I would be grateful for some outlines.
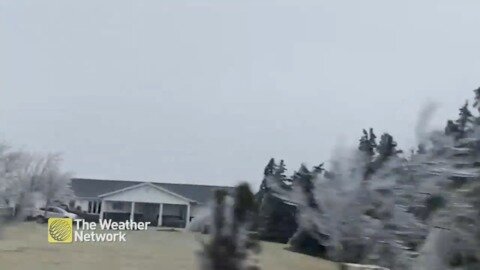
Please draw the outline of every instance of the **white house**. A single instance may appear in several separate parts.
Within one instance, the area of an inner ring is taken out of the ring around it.
[[[93,215],[98,215],[99,219],[110,219],[120,221],[128,220],[135,221],[149,221],[153,225],[157,226],[180,227],[185,227],[196,217],[199,212],[213,196],[215,190],[225,190],[230,193],[233,188],[224,186],[214,186],[187,184],[180,184],[145,182],[89,179],[74,178],[71,182],[72,189],[75,195],[74,206],[77,209]]]

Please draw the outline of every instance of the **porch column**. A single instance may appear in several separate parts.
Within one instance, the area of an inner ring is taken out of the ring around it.
[[[95,203],[97,203],[95,211],[95,213],[100,213],[101,209],[101,200],[99,200]]]
[[[101,200],[100,203],[101,204],[100,209],[99,217],[99,221],[103,220],[103,217],[105,205],[105,201],[103,200]]]
[[[163,220],[162,222],[163,210],[163,204],[159,204],[159,211],[158,222],[157,226],[160,227],[164,224],[162,224]]]
[[[190,223],[190,202],[187,206],[186,219],[186,223],[185,228],[189,228],[188,227]]]
[[[131,208],[130,217],[130,221],[133,222],[134,220],[135,206],[135,202],[131,202]]]

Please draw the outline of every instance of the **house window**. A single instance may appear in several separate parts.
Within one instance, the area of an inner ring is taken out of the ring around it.
[[[91,213],[92,209],[92,207],[93,201],[89,201],[88,204],[88,211],[86,212]]]
[[[123,203],[121,202],[113,202],[112,205],[113,210],[122,210],[123,208]]]
[[[101,202],[95,201],[89,201],[88,204],[88,213],[91,213],[96,214],[100,213],[101,207]]]

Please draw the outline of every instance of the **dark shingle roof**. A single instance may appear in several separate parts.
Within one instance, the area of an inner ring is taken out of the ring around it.
[[[130,181],[108,180],[73,178],[71,181],[71,186],[75,196],[85,198],[95,198],[103,194],[126,188],[146,182]],[[229,192],[233,192],[233,187],[186,184],[160,183],[151,183],[168,190],[172,192],[202,204],[208,202],[211,198],[212,200],[215,190],[226,190]]]

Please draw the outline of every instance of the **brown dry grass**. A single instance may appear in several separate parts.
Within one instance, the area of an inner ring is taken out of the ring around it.
[[[0,269],[17,270],[29,269],[34,270],[54,270],[58,269],[87,270],[126,270],[136,269],[147,270],[151,269],[162,270],[196,270],[196,252],[199,248],[198,235],[186,232],[161,232],[153,228],[147,231],[139,231],[127,232],[127,243],[89,243],[51,244],[47,243],[47,229],[46,225],[31,223],[20,223],[6,228],[0,241]],[[261,267],[265,270],[271,269],[280,270],[330,270],[337,269],[336,265],[330,262],[285,250],[286,245],[271,243],[262,243],[263,251],[259,257]]]

